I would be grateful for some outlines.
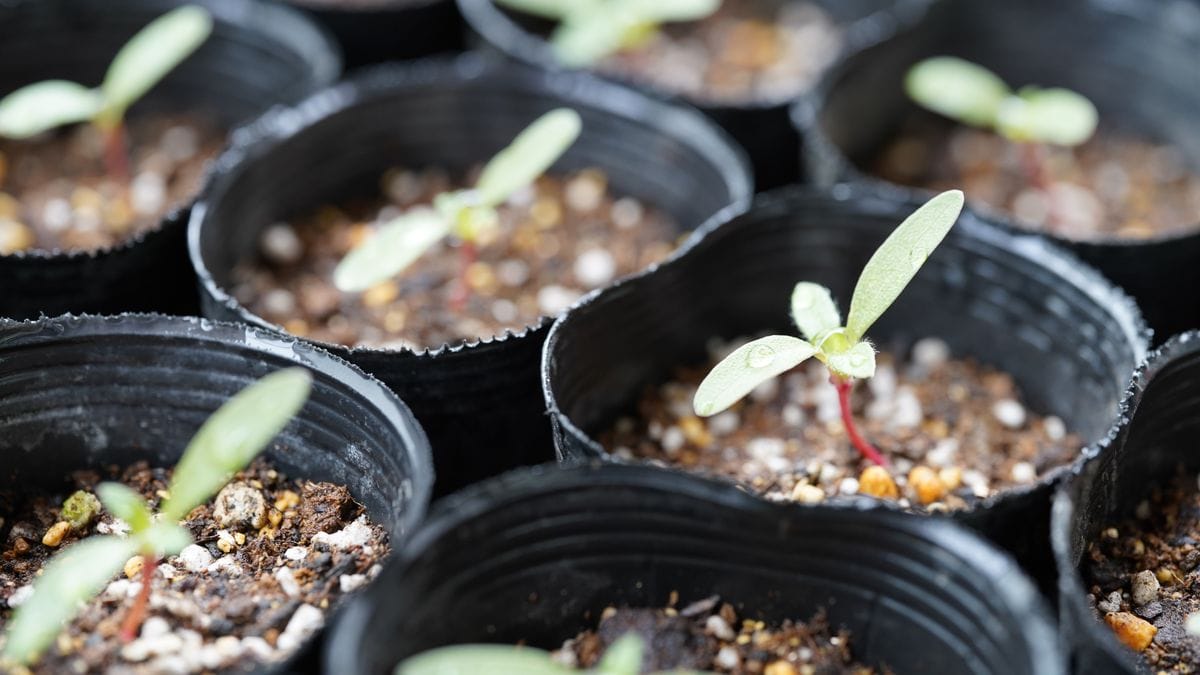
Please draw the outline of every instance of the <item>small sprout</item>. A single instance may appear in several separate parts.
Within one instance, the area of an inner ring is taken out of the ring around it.
[[[580,670],[556,663],[548,652],[531,647],[484,644],[464,644],[433,649],[409,658],[399,664],[394,671],[394,675],[475,675],[481,673],[492,675],[570,675]],[[640,637],[633,633],[624,635],[609,646],[601,660],[591,672],[597,675],[636,675],[640,674],[644,645]],[[706,675],[698,671],[671,670],[673,675]],[[651,675],[667,675],[663,672]]]
[[[113,515],[130,525],[130,535],[124,538],[113,535],[92,537],[69,547],[51,561],[35,584],[32,596],[17,609],[9,625],[2,658],[21,664],[31,663],[50,644],[83,603],[98,594],[135,554],[143,556],[142,588],[122,627],[122,638],[133,639],[145,611],[154,571],[160,558],[177,553],[193,542],[189,531],[177,522],[215,493],[235,473],[243,469],[259,454],[301,408],[311,389],[311,375],[303,368],[289,368],[267,375],[225,402],[202,426],[189,443],[172,477],[170,496],[160,514],[152,515],[149,505],[137,492],[120,483],[103,483],[96,487],[100,502]]]
[[[815,356],[831,371],[831,379],[838,388],[843,421],[854,445],[870,460],[881,465],[886,463],[882,455],[859,436],[851,415],[848,396],[853,380],[871,377],[875,371],[875,349],[865,338],[866,332],[899,296],[954,224],[963,206],[964,198],[961,191],[951,190],[937,195],[904,220],[871,257],[862,271],[852,296],[848,318],[844,325],[829,290],[812,282],[800,282],[794,288],[791,299],[792,319],[805,339],[781,335],[760,338],[740,347],[716,365],[700,384],[694,397],[693,406],[697,415],[707,417],[722,412],[744,397],[760,384]]]
[[[68,497],[63,503],[61,511],[63,520],[69,523],[73,530],[81,530],[87,527],[95,516],[101,509],[101,504],[95,495],[83,490],[78,490]]]
[[[713,14],[721,4],[719,0],[498,0],[503,4],[515,10],[560,23],[549,41],[560,62],[571,67],[584,67],[620,50],[639,46],[654,35],[662,23],[695,21]]]

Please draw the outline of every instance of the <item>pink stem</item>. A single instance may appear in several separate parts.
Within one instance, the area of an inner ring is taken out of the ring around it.
[[[135,639],[145,618],[150,592],[151,584],[158,562],[157,558],[153,558],[147,555],[143,555],[142,580],[142,586],[129,612],[124,619],[120,631],[120,639],[127,643]]]
[[[843,424],[853,445],[866,459],[880,466],[888,466],[888,461],[881,453],[861,436],[854,422],[849,397],[854,385],[854,381],[836,376],[831,376],[831,382],[837,389]]]
[[[460,250],[460,270],[458,279],[450,301],[452,310],[457,314],[464,310],[470,295],[470,288],[467,277],[467,271],[477,258],[477,251],[474,242],[463,240]]]

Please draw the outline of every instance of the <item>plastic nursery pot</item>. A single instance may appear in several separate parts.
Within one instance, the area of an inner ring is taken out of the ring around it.
[[[795,333],[786,310],[793,286],[801,279],[828,286],[835,298],[849,298],[862,267],[882,241],[917,206],[860,186],[841,186],[830,192],[812,188],[790,188],[760,195],[750,210],[710,229],[663,266],[584,299],[553,326],[544,350],[543,383],[562,461],[617,460],[595,438],[634,406],[645,387],[665,381],[674,369],[707,361],[707,344],[712,338],[731,339],[769,332]],[[968,357],[1012,375],[1030,410],[1058,416],[1087,442],[1101,437],[1113,419],[1124,388],[1146,349],[1144,331],[1135,305],[1097,274],[1039,238],[1011,234],[986,225],[967,210],[897,301],[867,335],[878,348],[903,353],[917,340],[933,335],[945,341],[955,356]],[[1002,492],[955,516],[1011,551],[1041,583],[1052,583],[1053,574],[1045,539],[1051,486],[1061,469],[1028,486]]]
[[[940,3],[921,24],[847,58],[829,71],[821,83],[793,109],[794,119],[806,141],[804,161],[809,174],[817,184],[830,185],[837,181],[880,182],[860,169],[917,109],[901,89],[908,67],[933,55],[957,55],[988,67],[1010,83],[1069,87],[1089,97],[1099,109],[1102,129],[1110,128],[1173,146],[1193,167],[1200,163],[1200,142],[1193,125],[1200,98],[1200,75],[1180,67],[1200,48],[1200,12],[1186,3],[1088,2],[1069,4],[1021,0],[999,3],[980,0]],[[1190,290],[1200,287],[1200,271],[1189,262],[1200,256],[1200,218],[1191,232],[1146,239],[1079,241],[1046,234],[1097,268],[1136,299],[1159,340],[1185,329],[1200,326],[1200,307]],[[1005,212],[992,211],[987,214],[1008,227],[1020,229]]]
[[[798,158],[800,139],[788,118],[788,107],[794,98],[742,102],[737,104],[678,95],[649,84],[614,75],[617,79],[668,99],[684,99],[698,107],[722,126],[746,149],[751,158],[758,190],[796,182],[803,176]],[[547,22],[528,19],[513,11],[503,10],[491,0],[457,0],[464,19],[479,41],[513,59],[551,69],[563,68],[545,39],[550,27]],[[845,32],[843,46],[862,46],[873,43],[914,22],[927,10],[928,0],[814,0],[814,4],[824,9]]]
[[[147,461],[153,466],[172,466],[201,423],[230,396],[269,372],[296,364],[311,370],[314,380],[310,399],[264,455],[289,477],[328,481],[345,486],[388,533],[396,549],[422,519],[432,490],[433,472],[427,439],[406,406],[377,381],[346,362],[287,336],[246,326],[196,319],[130,314],[115,317],[61,317],[22,322],[0,320],[0,485],[24,489],[61,489],[70,471]],[[289,672],[314,656],[304,650],[286,663],[270,668],[270,672]]]
[[[203,115],[230,129],[275,105],[292,102],[337,78],[341,67],[338,52],[326,35],[297,13],[284,7],[248,0],[194,0],[214,15],[214,32],[201,47],[132,108],[132,118],[148,112],[187,112]],[[186,212],[174,212],[160,226],[114,247],[85,252],[31,252],[0,256],[0,317],[25,318],[69,312],[112,313],[123,311],[157,311],[182,314],[198,314],[195,276],[186,258]],[[0,5],[0,95],[36,81],[61,77],[91,86],[100,82],[110,61],[124,43],[148,22],[180,4],[171,0],[16,0]]]
[[[1081,572],[1089,544],[1097,539],[1101,530],[1116,524],[1133,513],[1140,501],[1147,499],[1154,488],[1166,486],[1180,468],[1195,473],[1200,467],[1194,441],[1198,425],[1194,410],[1200,387],[1200,333],[1192,332],[1173,337],[1155,352],[1136,376],[1123,405],[1123,414],[1106,441],[1054,495],[1052,518],[1052,544],[1059,571],[1059,605],[1065,644],[1070,648],[1077,673],[1145,673],[1155,671],[1134,652],[1122,645],[1093,609]]]
[[[1010,558],[955,524],[865,506],[855,509],[770,504],[734,489],[686,475],[638,467],[582,467],[565,470],[544,466],[517,471],[472,487],[440,503],[394,564],[377,579],[378,591],[353,602],[330,633],[324,668],[326,673],[388,674],[402,658],[442,645],[475,642],[526,644],[551,650],[595,623],[605,606],[662,608],[676,592],[680,607],[715,594],[735,607],[743,618],[767,621],[807,620],[823,607],[832,625],[848,627],[853,658],[868,665],[886,664],[894,673],[1063,673],[1064,667],[1047,609],[1031,584]]]
[[[294,7],[302,10],[324,26],[337,38],[348,69],[391,60],[409,59],[462,49],[464,33],[461,17],[453,0],[289,0]]]
[[[229,294],[234,266],[256,254],[259,231],[276,221],[375,187],[385,169],[398,165],[463,170],[490,157],[539,114],[561,105],[575,108],[583,119],[582,135],[550,172],[596,167],[606,172],[614,193],[636,197],[665,211],[683,228],[694,229],[721,208],[748,202],[751,181],[740,153],[716,127],[695,112],[654,101],[630,90],[576,74],[543,72],[520,65],[491,62],[470,55],[452,60],[435,60],[377,69],[322,93],[295,108],[264,117],[249,130],[254,139],[225,155],[192,215],[188,245],[201,281],[206,315],[266,324]],[[550,321],[545,319],[523,331],[419,352],[323,345],[385,381],[411,406],[436,447],[440,493],[518,465],[552,460],[553,448],[538,380],[539,353]]]

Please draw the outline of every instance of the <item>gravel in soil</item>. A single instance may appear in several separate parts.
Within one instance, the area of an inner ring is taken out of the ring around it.
[[[464,181],[455,181],[445,171],[395,169],[383,175],[381,186],[385,199],[323,207],[312,216],[268,226],[261,236],[258,257],[235,270],[234,296],[256,314],[298,336],[350,346],[423,349],[517,332],[545,317],[559,314],[585,293],[661,260],[674,248],[680,229],[667,215],[632,198],[611,195],[604,172],[590,168],[564,177],[544,176],[499,207],[499,227],[491,240],[479,243],[476,260],[464,269],[461,242],[447,237],[398,276],[360,293],[343,293],[332,284],[333,272],[341,258],[385,223],[413,207],[430,204],[437,193],[474,183],[478,168]],[[451,305],[462,278],[471,290],[460,312]]]
[[[127,120],[130,177],[124,178],[108,174],[104,160],[104,135],[92,124],[79,124],[28,140],[0,139],[0,255],[22,251],[89,251],[112,247],[158,226],[165,212],[186,203],[198,192],[208,161],[221,149],[225,133],[203,118],[177,115],[146,115]]]
[[[34,668],[33,672],[183,673],[251,670],[262,663],[285,659],[324,624],[326,613],[347,594],[366,584],[377,572],[389,549],[386,532],[370,521],[344,487],[326,483],[287,479],[261,459],[235,477],[215,499],[191,512],[185,522],[196,543],[161,562],[156,569],[147,617],[136,640],[123,644],[118,637],[119,626],[141,587],[140,559],[133,559],[96,599],[89,602]],[[0,627],[10,619],[13,609],[30,597],[34,580],[53,554],[88,535],[128,532],[128,526],[102,510],[80,529],[66,528],[63,499],[74,490],[93,492],[102,475],[85,470],[71,475],[71,488],[59,495],[0,493]],[[156,507],[167,489],[171,472],[139,463],[120,471],[112,469],[108,476],[132,487]]]
[[[1033,178],[1021,146],[989,131],[968,128],[921,113],[911,118],[870,164],[868,170],[892,182],[939,191],[951,188],[962,188],[971,200],[1009,213],[1023,226],[1074,240],[1136,240],[1179,235],[1195,231],[1200,222],[1200,176],[1191,170],[1181,152],[1170,145],[1152,143],[1102,128],[1093,138],[1078,148],[1040,147],[1047,184],[1043,190]]]
[[[681,609],[606,608],[602,614],[596,629],[585,631],[568,641],[552,656],[559,664],[583,669],[594,667],[609,647],[622,636],[632,633],[641,637],[644,647],[642,672],[688,669],[742,675],[833,675],[838,674],[871,675],[890,672],[869,667],[856,662],[852,656],[852,638],[845,630],[833,631],[822,613],[805,622],[786,621],[772,627],[761,621],[739,618],[733,606],[712,596]]]
[[[842,422],[836,389],[830,384],[828,369],[814,360],[759,386],[751,395],[728,410],[708,418],[696,417],[691,406],[696,388],[714,364],[739,343],[719,346],[705,366],[681,368],[667,383],[647,388],[637,404],[636,415],[621,417],[599,440],[614,455],[730,478],[771,500],[815,503],[839,495],[861,494],[898,502],[902,507],[931,512],[962,508],[1010,488],[1033,484],[1046,472],[1074,460],[1083,444],[1079,437],[1067,431],[1061,418],[1040,416],[1026,408],[1012,377],[967,360],[952,358],[945,342],[931,337],[917,342],[909,356],[898,361],[893,353],[878,354],[876,376],[857,384],[850,397],[858,430],[891,461],[886,469],[869,464],[850,443]]]
[[[1156,672],[1195,673],[1200,667],[1200,639],[1186,631],[1187,617],[1200,611],[1200,495],[1195,474],[1186,474],[1181,470],[1176,479],[1152,490],[1149,498],[1138,504],[1132,517],[1102,530],[1097,538],[1090,543],[1083,564],[1084,577],[1099,618],[1109,625],[1120,640],[1142,655]]]

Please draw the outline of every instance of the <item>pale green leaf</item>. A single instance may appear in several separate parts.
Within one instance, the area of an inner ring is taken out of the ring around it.
[[[120,483],[106,482],[98,485],[96,490],[105,508],[109,513],[126,522],[134,533],[140,533],[151,526],[151,512],[144,499],[134,490]]]
[[[964,204],[964,194],[958,190],[950,190],[935,196],[903,221],[876,251],[865,266],[858,280],[851,302],[846,327],[846,337],[853,342],[860,341],[869,328],[896,299],[953,226]]]
[[[34,584],[34,592],[16,611],[7,628],[7,640],[4,650],[4,657],[20,663],[29,663],[51,644],[67,623],[77,612],[80,604],[96,596],[121,569],[127,560],[137,553],[137,542],[110,536],[91,537],[69,546],[50,561]]]
[[[629,40],[631,32],[638,30],[641,26],[601,12],[595,12],[587,14],[573,15],[559,25],[551,36],[551,46],[556,56],[564,65],[574,68],[585,67],[603,58],[620,50]]]
[[[554,163],[574,142],[579,135],[582,127],[582,121],[576,111],[566,108],[559,108],[544,114],[517,135],[511,144],[497,154],[484,168],[476,185],[480,205],[493,207],[502,203],[515,191],[531,183]]]
[[[76,83],[62,80],[48,80],[23,87],[7,95],[0,103],[0,136],[21,139],[31,137],[56,127],[88,120],[94,117],[103,106],[103,99],[99,92]]]
[[[1019,96],[1009,98],[1000,108],[997,117],[997,130],[1008,138],[1019,141],[1030,141],[1065,146],[1074,146],[1087,141],[1095,132],[1098,122],[1098,113],[1094,105],[1085,97],[1071,90],[1059,88],[1040,89],[1031,87],[1022,89]]]
[[[913,66],[905,77],[905,88],[910,98],[925,108],[970,125],[988,127],[993,125],[1001,105],[1011,94],[1011,90],[1003,80],[986,68],[956,57],[940,56],[927,59]]]
[[[644,647],[643,641],[637,634],[629,633],[620,637],[608,647],[596,667],[595,672],[605,675],[638,675],[641,671],[642,658]]]
[[[562,20],[571,15],[605,1],[606,0],[496,0],[496,2],[516,11],[552,20]]]
[[[619,8],[610,11],[623,11],[636,18],[638,22],[653,23],[696,21],[712,14],[720,7],[720,0],[616,0]]]
[[[224,486],[234,473],[243,469],[260,453],[302,407],[309,394],[312,378],[305,368],[293,367],[273,372],[247,387],[227,401],[204,423],[190,442],[175,470],[169,488],[169,495],[162,507],[162,512],[169,523],[180,520],[195,507],[205,502]]]
[[[403,271],[424,253],[448,235],[451,226],[445,217],[433,209],[417,208],[380,227],[377,233],[350,251],[339,263],[334,272],[334,285],[344,292],[360,292],[388,279]]]
[[[176,554],[187,546],[194,542],[189,530],[175,523],[162,520],[153,524],[139,534],[137,539],[140,543],[139,549],[152,551],[157,556],[161,558]]]
[[[155,19],[136,34],[120,50],[110,65],[101,88],[105,101],[105,115],[119,118],[129,106],[142,96],[199,47],[212,32],[212,16],[202,7],[188,5],[173,10]]]
[[[800,282],[795,286],[791,298],[792,318],[804,337],[811,341],[823,332],[841,327],[840,314],[829,290],[821,285],[809,282]]]
[[[835,373],[847,378],[865,379],[874,376],[876,365],[876,353],[870,342],[860,341],[844,352],[824,354],[825,362],[828,368]]]
[[[748,394],[761,383],[792,368],[816,354],[816,348],[803,340],[791,336],[773,335],[752,341],[738,348],[714,367],[700,384],[694,397],[693,406],[697,415],[710,416],[725,410]]]
[[[517,647],[505,645],[473,644],[436,648],[406,659],[395,668],[394,675],[507,675],[568,675],[577,671],[554,663],[547,652],[529,647]]]

